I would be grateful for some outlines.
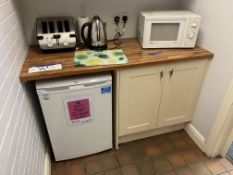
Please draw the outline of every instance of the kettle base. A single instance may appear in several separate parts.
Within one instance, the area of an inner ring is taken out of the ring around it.
[[[96,51],[100,50],[98,51],[103,50],[107,50],[107,45],[102,45],[104,46],[90,46],[90,49],[93,50],[98,50]]]

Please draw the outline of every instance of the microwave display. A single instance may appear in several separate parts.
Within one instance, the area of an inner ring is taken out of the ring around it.
[[[180,23],[152,23],[151,30],[151,36],[150,40],[153,41],[176,41],[178,37]]]

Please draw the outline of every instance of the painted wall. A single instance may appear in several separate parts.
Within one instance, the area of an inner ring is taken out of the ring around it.
[[[211,129],[215,121],[230,83],[233,77],[233,25],[232,21],[233,17],[233,12],[232,10],[233,2],[229,0],[216,1],[210,0],[188,0],[190,1],[183,0],[183,9],[189,9],[203,16],[199,38],[198,44],[203,47],[213,52],[215,55],[214,59],[211,62],[204,83],[194,116],[192,123],[197,130],[207,139],[210,135]]]
[[[29,43],[36,43],[35,36],[35,23],[36,17],[51,16],[72,16],[75,18],[81,15],[80,5],[84,4],[86,8],[86,15],[93,18],[93,15],[98,14],[103,20],[103,21],[107,22],[107,33],[109,39],[113,37],[115,33],[115,29],[113,21],[113,13],[124,12],[129,12],[129,20],[127,25],[126,32],[124,37],[128,38],[129,37],[136,37],[137,21],[137,17],[140,11],[144,10],[163,9],[176,9],[179,5],[180,0],[126,0],[128,1],[122,0],[62,0],[49,0],[51,1],[45,0],[21,0],[20,5],[23,16],[23,20],[24,26]]]
[[[44,158],[46,149],[41,131],[39,127],[41,122],[37,118],[32,106],[32,102],[28,92],[26,92],[27,87],[21,84],[19,80],[19,72],[27,52],[28,48],[22,28],[20,18],[14,0],[0,0],[0,175],[43,175]]]

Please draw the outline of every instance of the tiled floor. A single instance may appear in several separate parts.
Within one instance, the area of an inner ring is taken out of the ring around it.
[[[55,162],[52,165],[52,175],[124,175],[215,175],[219,174],[226,175],[233,175],[233,165],[225,159],[212,159],[210,160],[205,156],[184,131],[179,131],[171,133],[152,137],[128,143],[120,145],[120,150],[112,150],[86,157],[67,161]]]

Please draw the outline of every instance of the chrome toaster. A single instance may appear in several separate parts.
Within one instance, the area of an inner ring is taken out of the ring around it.
[[[76,45],[77,37],[74,22],[72,17],[49,17],[47,18],[37,18],[36,23],[36,37],[38,41],[39,45],[41,49],[46,51],[49,50],[70,49],[75,49]]]

